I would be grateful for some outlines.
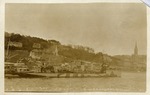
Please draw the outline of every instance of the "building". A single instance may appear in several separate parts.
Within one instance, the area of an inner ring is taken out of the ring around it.
[[[14,65],[16,68],[16,72],[28,72],[29,70],[29,68],[24,64],[26,63],[15,63]]]
[[[140,64],[146,64],[146,55],[139,55],[138,52],[138,47],[136,42],[134,49],[134,52],[132,56],[131,55],[131,59],[132,63],[140,63],[138,64],[142,63]]]
[[[129,70],[136,71],[145,71],[146,69],[146,55],[140,55],[139,52],[138,46],[136,42],[133,50],[133,54],[129,55],[121,55],[113,56],[117,59],[119,59],[121,64],[123,63],[123,69],[127,70],[131,71]]]
[[[11,42],[10,40],[9,45],[10,46],[12,46],[21,48],[22,47],[22,43],[20,42]]]
[[[42,56],[42,50],[35,49],[31,51],[29,55],[31,58],[36,59],[40,59]]]
[[[33,46],[33,48],[41,48],[41,44],[37,43],[34,43]]]
[[[138,56],[138,49],[137,44],[136,42],[134,50],[134,54],[132,55],[137,56]]]
[[[5,73],[11,73],[15,71],[15,67],[14,64],[16,63],[6,62],[5,63]]]
[[[57,45],[55,45],[51,46],[51,47],[47,49],[42,49],[44,50],[40,49],[34,49],[31,51],[30,52],[29,56],[34,59],[44,59],[42,58],[46,59],[49,58],[50,55],[53,55],[58,56],[59,55],[58,52]]]
[[[55,45],[52,47],[52,51],[53,55],[59,56],[58,55],[58,50],[57,45]]]

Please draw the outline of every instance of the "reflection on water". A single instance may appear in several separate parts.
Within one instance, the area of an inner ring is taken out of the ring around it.
[[[17,78],[5,79],[5,91],[37,91],[56,92],[77,92],[75,91],[82,92],[90,92],[111,91],[116,92],[114,91],[119,91],[123,92],[127,91],[136,92],[142,92],[146,90],[146,76],[145,72],[135,73],[129,73],[125,72],[127,73],[122,73],[122,77],[120,79],[119,77],[115,78]]]

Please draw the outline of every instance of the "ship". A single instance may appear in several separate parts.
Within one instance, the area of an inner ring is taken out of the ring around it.
[[[29,72],[24,73],[26,72],[20,72],[22,73],[17,73],[15,74],[20,76],[18,77],[29,78],[45,78],[43,77],[48,78],[95,78],[110,77],[120,77],[122,76],[118,75],[118,72],[117,74],[113,72],[109,73],[110,74],[107,73],[103,74],[89,73],[33,73],[31,72],[32,73]]]

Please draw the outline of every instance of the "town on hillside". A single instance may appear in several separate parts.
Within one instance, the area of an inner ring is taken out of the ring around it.
[[[133,54],[129,55],[121,55],[111,56],[102,52],[98,52],[96,53],[93,48],[77,45],[62,45],[59,41],[53,40],[47,40],[40,38],[28,36],[17,34],[5,32],[5,74],[11,74],[15,72],[19,72],[24,73],[24,72],[41,73],[81,73],[90,74],[94,73],[95,74],[102,73],[106,73],[107,70],[111,70],[111,72],[117,70],[122,71],[129,71],[142,72],[146,71],[146,55],[142,55],[138,54],[138,47],[136,42],[135,47],[133,50]]]

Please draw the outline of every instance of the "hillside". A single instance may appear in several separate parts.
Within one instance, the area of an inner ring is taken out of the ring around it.
[[[55,40],[46,40],[41,38],[28,36],[17,34],[5,32],[5,48],[6,50],[9,41],[12,42],[19,42],[23,44],[23,46],[21,48],[19,47],[10,46],[10,50],[18,50],[18,49],[30,51],[33,49],[34,49],[33,46],[34,43],[37,43],[41,45],[40,48],[43,49],[47,48],[53,44],[59,44],[61,43]]]
[[[51,61],[53,63],[58,63],[63,62],[61,63],[77,60],[81,60],[89,62],[101,63],[105,60],[106,62],[111,64],[114,65],[120,65],[118,60],[106,54],[101,53],[103,52],[95,53],[94,50],[92,48],[83,46],[76,45],[62,45],[59,41],[53,40],[47,40],[40,38],[28,36],[17,34],[5,32],[5,51],[6,53],[9,41],[12,42],[18,42],[23,44],[21,45],[23,46],[19,47],[13,45],[9,45],[9,56],[12,56],[6,61],[15,62],[16,62],[22,58],[28,58],[30,54],[31,51],[35,49],[40,50],[48,50],[47,53],[48,51],[52,52],[54,51],[53,46],[57,45],[58,49],[58,52],[59,56],[55,56],[51,53],[50,53],[47,55],[42,55],[42,59],[40,60]],[[37,43],[41,46],[37,48],[33,47],[35,43]]]

